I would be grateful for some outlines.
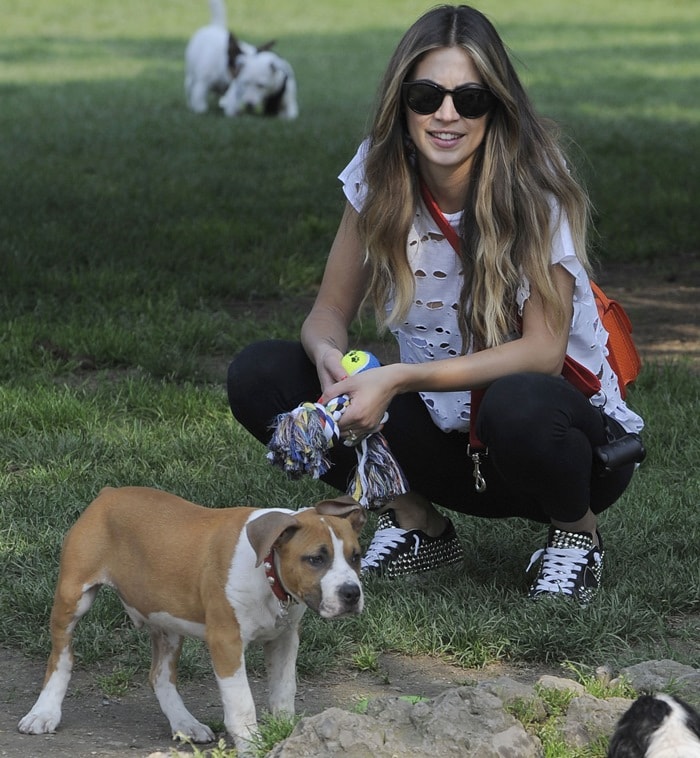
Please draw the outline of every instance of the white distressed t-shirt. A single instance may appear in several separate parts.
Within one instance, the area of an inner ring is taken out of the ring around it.
[[[461,355],[462,339],[457,320],[459,299],[463,277],[461,261],[421,201],[407,239],[407,258],[415,279],[415,297],[404,322],[392,330],[399,346],[401,363],[420,363]],[[607,333],[601,324],[587,273],[575,254],[568,221],[563,216],[559,222],[558,207],[552,206],[552,264],[560,264],[574,277],[573,314],[566,353],[600,378],[602,390],[590,399],[592,404],[601,407],[628,431],[639,432],[643,426],[643,420],[628,407],[621,397],[617,378],[606,358]],[[471,392],[467,390],[454,392],[420,392],[435,424],[444,431],[469,432]],[[366,196],[364,161],[367,147],[365,142],[339,177],[347,199],[356,210],[360,211]],[[524,277],[517,292],[517,304],[520,314],[530,293],[529,282]],[[457,231],[461,218],[461,213],[445,216]]]

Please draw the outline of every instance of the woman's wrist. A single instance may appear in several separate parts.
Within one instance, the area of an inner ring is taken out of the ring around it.
[[[416,370],[421,364],[399,363],[390,364],[386,367],[390,372],[391,383],[393,390],[393,395],[403,394],[409,392],[418,391],[416,375]]]
[[[426,391],[439,392],[462,391],[470,386],[466,376],[464,362],[457,358],[451,358],[438,361],[430,361],[414,364],[402,363],[392,364],[395,368],[395,373],[392,379],[396,394]],[[455,362],[459,361],[459,365]]]
[[[333,340],[324,340],[316,346],[312,356],[312,360],[317,367],[326,366],[329,359],[330,358],[339,362],[342,358],[344,353]]]

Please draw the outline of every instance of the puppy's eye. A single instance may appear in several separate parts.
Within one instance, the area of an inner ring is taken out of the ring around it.
[[[350,557],[350,564],[354,566],[355,565],[359,564],[361,560],[361,554],[359,551],[355,551]]]
[[[315,568],[319,568],[323,566],[326,561],[326,557],[323,555],[309,555],[311,556],[306,556],[306,560],[309,564]]]

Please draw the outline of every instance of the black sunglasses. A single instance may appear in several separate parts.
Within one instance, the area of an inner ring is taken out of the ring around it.
[[[496,100],[495,96],[488,88],[475,84],[468,84],[462,85],[452,90],[447,89],[429,80],[419,80],[402,83],[403,98],[406,105],[417,114],[424,115],[432,114],[440,108],[445,96],[449,94],[452,98],[455,109],[461,117],[472,119],[480,118],[492,108]]]

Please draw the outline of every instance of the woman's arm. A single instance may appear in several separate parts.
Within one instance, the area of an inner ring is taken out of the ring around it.
[[[417,370],[408,372],[400,379],[399,392],[422,390],[427,391],[453,391],[482,387],[503,376],[521,372],[536,372],[554,375],[560,375],[565,357],[573,308],[574,277],[560,265],[552,267],[552,275],[561,299],[566,305],[567,316],[565,327],[554,333],[547,322],[541,299],[533,292],[523,308],[522,337],[495,347],[456,358],[424,363],[411,368]]]
[[[368,267],[364,265],[365,251],[357,227],[358,214],[350,204],[347,204],[328,258],[321,285],[313,306],[301,328],[301,341],[308,356],[316,366],[322,389],[337,382],[345,375],[340,362],[348,347],[348,329],[358,311],[368,283]]]
[[[350,395],[352,403],[343,416],[343,428],[350,428],[359,433],[366,433],[375,428],[394,396],[405,392],[428,391],[458,391],[482,387],[503,376],[521,372],[536,372],[557,375],[561,372],[565,356],[573,307],[574,278],[562,267],[556,264],[552,271],[556,287],[563,302],[568,304],[566,326],[554,334],[546,321],[542,303],[535,293],[526,301],[523,312],[523,331],[522,338],[468,355],[417,364],[395,363],[350,377],[341,385],[326,386],[323,398],[326,401],[342,392]]]

